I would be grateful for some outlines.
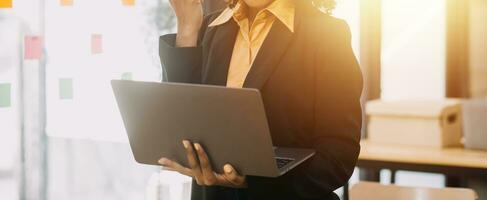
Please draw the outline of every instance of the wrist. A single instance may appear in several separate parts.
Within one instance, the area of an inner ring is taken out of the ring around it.
[[[197,36],[199,32],[200,26],[190,25],[186,24],[178,23],[177,28],[178,34],[180,34],[185,37],[196,36]]]
[[[179,33],[177,34],[183,37],[196,37],[198,35],[199,31],[197,30],[190,30],[182,29],[178,29],[177,33]]]
[[[178,33],[176,37],[176,46],[179,47],[193,47],[197,46],[197,35],[187,35]]]
[[[192,47],[197,46],[198,32],[199,31],[184,29],[178,29],[177,35],[176,38],[176,46],[179,47]]]

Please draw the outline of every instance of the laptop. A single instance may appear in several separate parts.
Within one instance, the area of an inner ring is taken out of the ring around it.
[[[259,91],[255,89],[227,88],[227,87],[177,83],[139,82],[122,80],[113,80],[111,83],[126,130],[135,160],[139,163],[159,166],[158,161],[163,156],[188,166],[186,155],[181,140],[187,140],[200,143],[205,149],[210,158],[213,170],[221,174],[225,164],[232,164],[241,175],[247,175],[267,177],[277,177],[286,173],[314,155],[316,151],[309,149],[274,147],[272,141],[267,121],[263,102]]]

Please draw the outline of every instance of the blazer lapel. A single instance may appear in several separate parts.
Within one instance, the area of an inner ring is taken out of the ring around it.
[[[261,89],[264,85],[276,67],[279,63],[282,57],[288,48],[288,46],[292,40],[293,34],[283,23],[278,20],[276,20],[273,25],[262,46],[245,80],[244,87],[251,88]],[[295,31],[297,27],[295,24]],[[297,20],[295,17],[295,21]]]
[[[238,26],[234,20],[230,20],[230,21],[224,24],[214,27],[210,27],[215,29],[215,33],[209,45],[210,46],[208,50],[209,54],[207,55],[206,70],[203,74],[203,83],[207,84],[216,85],[226,85],[229,66],[231,59],[235,42],[236,37],[239,30]]]

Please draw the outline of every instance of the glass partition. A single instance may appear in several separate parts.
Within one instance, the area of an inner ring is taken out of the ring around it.
[[[158,41],[161,34],[174,31],[174,18],[167,1],[137,0],[122,0],[108,1],[90,0],[76,1],[63,0],[45,2],[46,93],[47,103],[46,133],[48,137],[47,166],[48,200],[73,199],[88,199],[119,200],[146,199],[146,192],[151,175],[160,171],[158,167],[147,166],[136,163],[132,155],[110,84],[111,79],[120,79],[146,81],[161,81],[162,73],[158,52]]]

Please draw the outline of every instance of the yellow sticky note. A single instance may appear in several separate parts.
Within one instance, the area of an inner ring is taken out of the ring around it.
[[[134,6],[135,4],[135,0],[122,0],[123,5],[128,6]]]
[[[12,0],[0,0],[0,8],[12,8]]]
[[[60,0],[60,5],[63,6],[72,6],[73,4],[73,0]]]

